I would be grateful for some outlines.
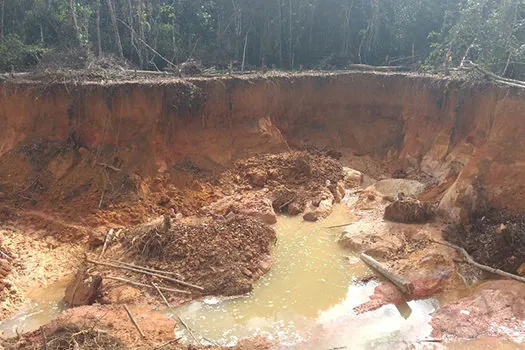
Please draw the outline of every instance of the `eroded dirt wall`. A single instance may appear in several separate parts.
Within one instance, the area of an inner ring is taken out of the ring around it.
[[[215,170],[228,165],[232,160],[261,152],[277,152],[291,147],[320,146],[343,150],[358,155],[368,155],[406,167],[417,167],[436,177],[445,189],[440,195],[441,207],[455,219],[464,218],[473,205],[488,201],[498,206],[520,211],[525,209],[525,176],[523,146],[525,131],[525,98],[523,92],[512,88],[483,85],[467,86],[460,82],[420,76],[362,73],[204,79],[166,82],[87,83],[79,84],[5,83],[0,94],[0,157],[26,143],[61,141],[100,154],[100,160],[138,173],[144,178],[184,162],[199,168]]]

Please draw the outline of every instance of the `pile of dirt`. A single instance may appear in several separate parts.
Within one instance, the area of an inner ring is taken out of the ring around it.
[[[404,198],[394,202],[386,207],[384,218],[391,221],[405,223],[425,223],[433,219],[434,215],[434,208],[431,204],[422,202],[411,198]]]
[[[490,266],[516,274],[521,265],[525,263],[525,215],[509,215],[503,211],[491,209],[486,211],[473,213],[470,220],[470,226],[449,226],[444,233],[445,238],[449,241],[465,248],[476,262]]]
[[[241,216],[231,216],[226,219],[209,220],[204,219],[193,222],[177,222],[167,226],[165,221],[157,224],[141,225],[123,233],[120,242],[123,248],[108,251],[107,257],[120,260],[131,260],[133,264],[152,267],[158,270],[175,274],[184,281],[202,287],[203,291],[189,289],[195,297],[200,294],[209,295],[239,295],[251,291],[253,283],[269,270],[271,265],[270,249],[276,240],[275,230],[255,219]],[[176,285],[165,287],[178,288],[182,286]],[[158,281],[159,285],[167,281]],[[126,252],[122,257],[122,249]],[[118,271],[112,270],[113,275]]]
[[[25,349],[29,350],[44,349],[70,349],[74,350],[89,349],[113,349],[122,350],[126,348],[118,338],[114,337],[105,331],[88,327],[83,328],[75,324],[63,324],[55,329],[43,339],[41,330],[25,335],[19,339],[9,339],[0,341],[0,345],[6,350],[20,350]],[[42,338],[39,342],[35,342],[38,337]]]
[[[277,154],[265,154],[238,161],[234,164],[232,168],[221,175],[219,179],[220,186],[231,192],[250,189],[265,188],[269,189],[275,212],[286,212],[292,215],[296,215],[304,211],[309,201],[323,195],[328,188],[335,197],[337,193],[337,185],[344,180],[344,173],[342,164],[337,160],[322,154],[299,151],[293,151]]]

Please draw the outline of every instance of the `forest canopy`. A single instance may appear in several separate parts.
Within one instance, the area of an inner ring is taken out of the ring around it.
[[[191,59],[200,60],[204,66],[224,69],[232,63],[246,68],[267,66],[282,69],[340,69],[356,63],[375,65],[405,65],[430,70],[442,69],[443,65],[458,66],[462,60],[469,60],[497,74],[510,77],[525,77],[525,0],[0,0],[1,11],[0,32],[0,71],[23,71],[36,65],[47,53],[68,52],[81,48],[93,56],[110,55],[132,63],[136,68],[154,70],[181,63]],[[58,55],[59,59],[68,60],[68,55]],[[74,53],[70,59],[79,60]]]

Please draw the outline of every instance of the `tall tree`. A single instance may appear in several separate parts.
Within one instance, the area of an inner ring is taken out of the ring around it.
[[[117,52],[120,58],[124,58],[123,50],[119,32],[117,20],[112,0],[107,0],[107,4],[112,24],[115,38],[115,43],[117,50]]]

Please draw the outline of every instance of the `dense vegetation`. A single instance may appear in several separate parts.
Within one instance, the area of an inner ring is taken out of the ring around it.
[[[0,70],[23,70],[35,64],[46,52],[82,48],[96,55],[111,54],[125,59],[144,69],[161,69],[171,62],[178,64],[191,58],[200,59],[204,65],[225,68],[233,61],[239,67],[244,63],[246,67],[274,66],[281,69],[316,68],[343,68],[351,63],[406,65],[441,68],[445,65],[456,66],[465,58],[478,63],[498,74],[517,77],[525,75],[525,0],[0,0],[1,11],[0,32]],[[55,57],[65,59],[67,55]]]

